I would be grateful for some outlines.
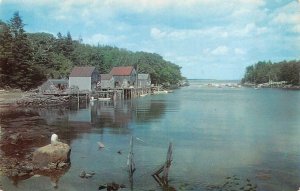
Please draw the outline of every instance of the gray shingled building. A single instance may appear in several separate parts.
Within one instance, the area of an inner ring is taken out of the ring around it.
[[[97,83],[99,79],[99,74],[95,67],[74,67],[69,77],[69,86],[70,88],[74,87],[78,87],[80,91],[92,91],[96,89]]]

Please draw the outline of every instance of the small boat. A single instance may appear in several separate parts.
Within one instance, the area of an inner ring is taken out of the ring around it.
[[[98,98],[98,101],[110,101],[112,99],[110,98]]]
[[[104,148],[106,146],[101,142],[97,142],[97,143],[99,147],[100,148]]]
[[[92,95],[90,98],[90,102],[92,102],[96,100]]]

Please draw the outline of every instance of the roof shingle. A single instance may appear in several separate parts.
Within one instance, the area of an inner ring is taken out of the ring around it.
[[[74,67],[69,77],[91,77],[93,72],[95,69],[95,67]]]
[[[134,66],[122,66],[120,67],[113,67],[110,73],[111,75],[116,76],[127,76],[131,75],[132,72],[134,68],[132,67]]]

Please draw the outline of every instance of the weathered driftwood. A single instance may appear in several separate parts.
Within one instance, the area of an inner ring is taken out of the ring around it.
[[[169,143],[168,154],[167,152],[166,162],[157,170],[152,174],[152,177],[157,181],[159,185],[164,187],[167,186],[168,186],[168,175],[172,160],[172,143]],[[159,175],[162,174],[162,176]]]
[[[130,142],[130,151],[128,155],[128,159],[127,164],[128,166],[129,176],[132,177],[135,170],[136,170],[135,167],[134,159],[133,154],[133,137],[132,135]]]

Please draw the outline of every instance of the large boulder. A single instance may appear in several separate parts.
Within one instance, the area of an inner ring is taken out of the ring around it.
[[[33,154],[33,164],[35,168],[43,170],[44,169],[61,169],[70,165],[70,154],[71,150],[70,146],[64,143],[60,142],[56,142],[54,145],[53,143],[37,149]]]

